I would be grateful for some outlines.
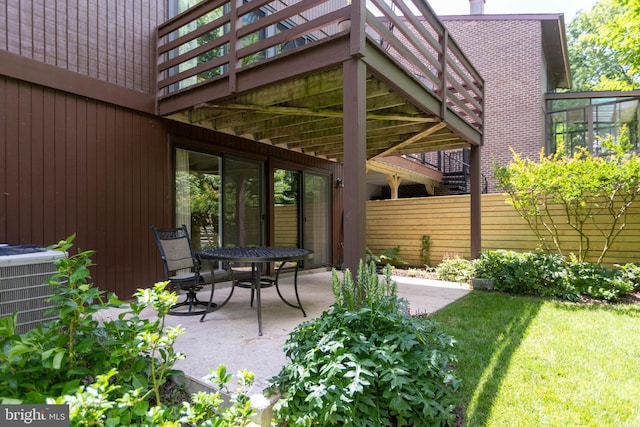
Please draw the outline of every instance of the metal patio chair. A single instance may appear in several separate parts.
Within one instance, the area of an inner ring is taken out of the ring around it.
[[[152,230],[160,252],[164,268],[165,278],[174,289],[186,291],[186,299],[172,306],[168,314],[175,315],[202,315],[206,310],[207,302],[200,301],[197,297],[197,292],[207,285],[205,278],[209,275],[200,273],[201,263],[193,251],[188,231],[185,224],[178,228],[158,228],[151,224]],[[187,306],[188,310],[177,310],[181,307]],[[197,310],[197,306],[205,307],[205,309]]]

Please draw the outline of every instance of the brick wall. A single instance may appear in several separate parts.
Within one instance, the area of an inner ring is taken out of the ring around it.
[[[482,151],[482,172],[489,180],[489,192],[496,192],[493,170],[493,163],[506,164],[512,159],[510,147],[523,156],[529,158],[537,159],[544,144],[544,85],[544,53],[542,47],[541,21],[535,19],[494,17],[487,15],[472,20],[453,17],[441,17],[453,37],[485,80],[485,120],[484,147]]]

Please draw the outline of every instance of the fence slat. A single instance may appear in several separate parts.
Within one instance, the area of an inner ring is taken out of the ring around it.
[[[440,263],[444,257],[470,257],[470,207],[469,196],[435,197],[371,201],[367,202],[367,245],[374,253],[398,246],[400,247],[400,257],[412,266],[423,266],[421,240],[423,235],[429,235],[431,245],[429,265],[434,266]],[[507,204],[503,194],[483,194],[482,199],[482,249],[502,249],[520,251],[532,251],[538,247],[538,242],[534,234],[512,206]],[[640,261],[640,205],[633,205],[629,210],[626,226],[609,251],[604,261],[605,265]],[[567,254],[578,251],[578,234],[565,224],[559,231],[563,244],[563,251]],[[589,261],[595,261],[602,247],[603,238],[592,224],[584,228],[591,233],[591,249]],[[597,215],[597,219],[607,219],[607,215]],[[559,224],[565,222],[558,217]]]

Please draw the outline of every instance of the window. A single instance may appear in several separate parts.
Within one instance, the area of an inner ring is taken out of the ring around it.
[[[639,150],[639,140],[638,125],[640,112],[638,107],[640,100],[636,98],[622,97],[590,97],[590,98],[558,99],[549,101],[548,125],[549,137],[549,152],[563,152],[570,155],[579,147],[587,148],[591,152],[595,154],[604,154],[603,140],[609,139],[615,143],[629,144],[631,150]]]

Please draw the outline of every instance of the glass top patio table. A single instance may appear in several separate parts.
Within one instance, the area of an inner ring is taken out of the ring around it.
[[[282,247],[261,247],[227,247],[204,249],[196,253],[199,258],[208,260],[243,263],[252,263],[252,289],[256,294],[259,336],[262,336],[262,325],[261,298],[260,294],[261,286],[260,272],[257,266],[262,263],[281,262],[276,269],[276,276],[274,282],[278,295],[284,303],[294,308],[300,309],[306,318],[305,312],[300,301],[297,286],[297,278],[300,261],[309,257],[314,252],[306,249]],[[294,287],[297,305],[290,303],[282,296],[278,285],[279,273],[286,262],[295,262]],[[236,285],[236,281],[233,276],[233,271],[231,268],[231,279],[232,287],[227,299],[218,305],[212,303],[213,295],[213,287],[207,308],[200,320],[202,323],[209,312],[216,311],[226,304],[232,296]],[[215,282],[214,273],[215,267],[212,266],[212,288]]]

